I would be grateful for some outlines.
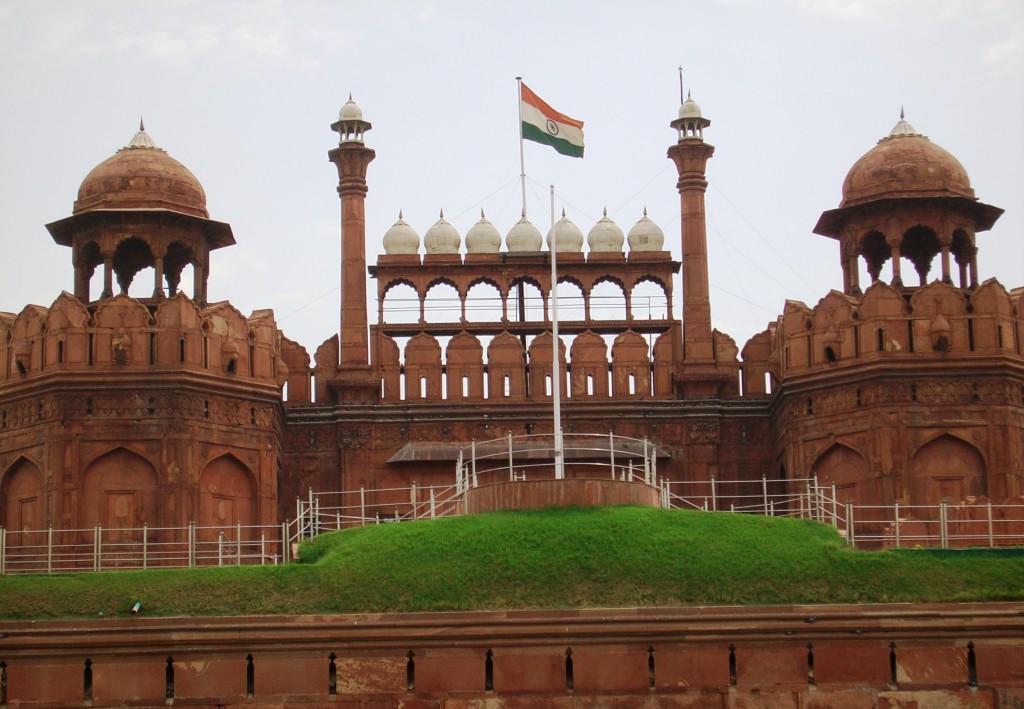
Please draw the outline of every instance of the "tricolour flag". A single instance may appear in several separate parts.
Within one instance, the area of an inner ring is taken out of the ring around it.
[[[583,158],[584,149],[583,122],[569,117],[557,111],[541,99],[523,83],[521,83],[521,100],[522,138],[551,146],[559,153],[573,157]]]

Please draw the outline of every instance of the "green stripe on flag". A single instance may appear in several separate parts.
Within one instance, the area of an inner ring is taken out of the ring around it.
[[[584,146],[578,146],[562,138],[553,136],[534,125],[523,121],[522,126],[523,138],[532,141],[551,146],[559,153],[568,156],[582,158],[584,153]]]

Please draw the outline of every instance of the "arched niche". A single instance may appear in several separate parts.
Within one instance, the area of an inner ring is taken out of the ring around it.
[[[911,463],[911,503],[919,504],[959,503],[969,497],[976,497],[986,494],[986,468],[983,457],[975,447],[949,434],[943,434],[920,447],[913,455]]]
[[[117,448],[94,460],[86,469],[82,478],[79,508],[79,526],[87,530],[101,524],[105,531],[104,538],[113,541],[121,539],[129,540],[131,536],[118,533],[118,529],[137,529],[145,525],[154,526],[158,525],[158,482],[157,471],[151,463],[141,456],[124,448]]]
[[[850,502],[856,504],[880,504],[879,490],[875,489],[875,480],[871,473],[867,462],[861,454],[852,448],[842,444],[834,444],[822,453],[815,461],[811,468],[811,476],[817,476],[818,484],[826,489],[835,486],[837,500],[841,503]]]
[[[200,538],[216,539],[220,528],[234,527],[239,524],[244,527],[257,525],[258,519],[258,498],[256,485],[251,470],[233,456],[225,454],[207,464],[200,477],[198,525],[202,528]],[[243,529],[243,539],[246,533]]]
[[[47,526],[44,516],[44,490],[41,470],[34,462],[22,457],[10,466],[0,482],[0,514],[4,515],[0,521],[0,525],[8,530],[22,532],[42,530]],[[24,544],[26,540],[16,540]]]

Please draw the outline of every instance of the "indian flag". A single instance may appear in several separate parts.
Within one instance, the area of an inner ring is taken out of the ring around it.
[[[557,111],[540,98],[522,82],[521,85],[521,104],[520,109],[522,124],[522,138],[551,146],[558,152],[567,156],[583,158],[584,149],[583,122],[569,117]]]

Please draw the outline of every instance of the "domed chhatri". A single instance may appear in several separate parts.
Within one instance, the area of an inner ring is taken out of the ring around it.
[[[901,110],[900,120],[891,131],[853,165],[843,182],[841,207],[855,206],[880,199],[908,197],[962,197],[974,200],[975,194],[965,169],[954,156],[919,133],[906,121]]]
[[[364,119],[362,110],[354,101],[350,92],[348,100],[339,111],[338,121],[330,127],[339,134],[339,146],[348,143],[362,143],[366,132],[372,128],[372,124]]]
[[[642,217],[630,230],[627,237],[630,251],[641,252],[647,251],[654,252],[664,251],[664,242],[665,238],[662,229],[649,219],[645,206]]]
[[[584,240],[583,234],[577,225],[567,218],[563,209],[562,218],[548,231],[547,242],[549,250],[553,249],[559,253],[567,252],[572,253],[581,253]]]
[[[587,238],[588,246],[591,252],[610,252],[621,253],[624,241],[624,234],[622,229],[612,220],[608,217],[606,207],[602,218],[591,228]]]
[[[540,251],[543,241],[543,237],[539,231],[527,218],[524,213],[521,218],[512,228],[506,236],[506,244],[508,252],[533,252]]]
[[[354,101],[350,92],[348,100],[342,107],[339,112],[339,121],[359,120],[359,121],[363,120],[363,114],[361,108]]]
[[[501,245],[501,235],[495,226],[485,218],[483,211],[481,209],[481,219],[469,229],[465,238],[467,253],[499,253]]]
[[[396,255],[419,254],[420,238],[415,229],[405,222],[401,210],[398,220],[388,229],[383,238],[383,244],[386,255]]]
[[[444,219],[442,210],[438,221],[429,228],[425,234],[423,240],[424,247],[427,254],[458,254],[461,244],[461,237],[455,227]]]
[[[194,174],[156,145],[140,122],[140,129],[128,144],[93,169],[82,182],[73,209],[73,215],[99,210],[166,210],[206,219],[208,215],[205,191]]]

